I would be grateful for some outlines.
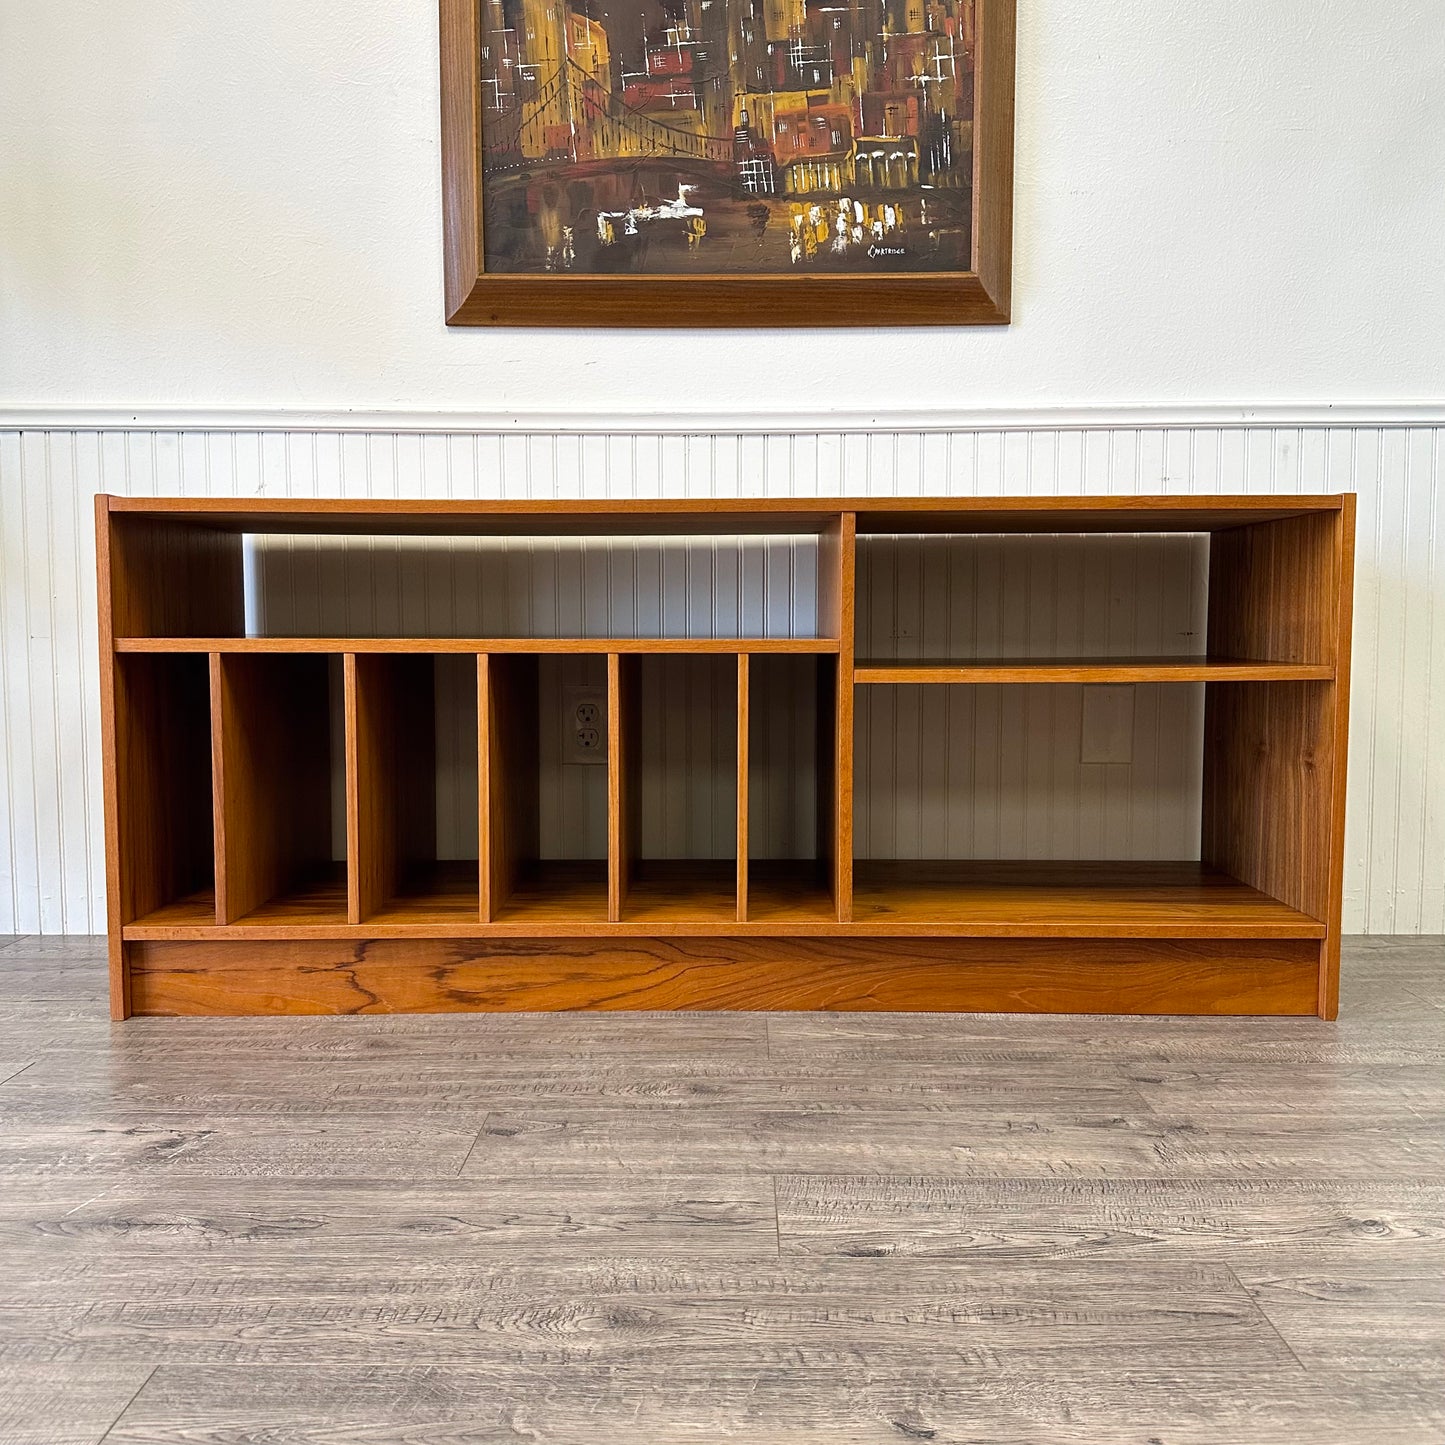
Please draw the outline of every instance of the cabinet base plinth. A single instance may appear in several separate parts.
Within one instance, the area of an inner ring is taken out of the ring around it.
[[[1320,944],[1309,940],[1111,940],[834,937],[829,938],[718,937],[603,939],[456,939],[135,942],[126,945],[131,1011],[140,1015],[211,1016],[603,1010],[787,1010],[1229,1015],[1314,1015],[1319,999]]]

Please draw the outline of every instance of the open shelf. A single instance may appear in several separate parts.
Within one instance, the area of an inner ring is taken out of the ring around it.
[[[345,843],[335,826],[343,778],[340,762],[344,717],[339,706],[340,660],[321,656],[274,657],[217,656],[212,660],[213,712],[216,727],[215,784],[218,831],[217,921],[259,923],[302,918],[310,922],[347,922]]]
[[[822,924],[836,922],[837,912],[831,890],[827,864],[818,860],[754,859],[749,862],[747,902],[748,922],[760,924]]]
[[[972,926],[982,932],[1041,937],[1222,937],[1321,938],[1326,925],[1219,870],[1197,862],[1043,862],[948,860],[867,860],[854,864],[854,922],[863,927],[887,923],[931,923]]]
[[[467,822],[466,834],[474,833],[480,797],[476,753],[478,706],[475,662],[465,658],[406,654],[364,654],[345,657],[347,731],[348,851],[351,867],[350,921],[480,918],[479,863],[442,844],[438,804],[444,800]],[[443,758],[438,718],[446,715],[447,730],[463,740]]]
[[[505,653],[482,657],[479,674],[483,750],[481,818],[482,853],[489,861],[483,882],[483,918],[498,922],[606,922],[608,915],[607,859],[606,660],[597,656]],[[594,709],[602,738],[591,753],[579,753],[573,735],[580,707]]]
[[[1329,680],[1335,671],[1329,664],[1308,664],[1209,657],[1129,657],[1125,658],[1039,658],[905,661],[861,659],[855,664],[854,681],[860,684],[948,684],[952,683],[1101,684],[1184,682]]]
[[[640,859],[635,861],[623,908],[623,920],[632,923],[710,922],[731,924],[737,921],[736,867],[732,860],[667,859],[657,860]]]
[[[518,871],[511,888],[493,914],[493,922],[506,924],[531,923],[536,925],[585,923],[605,925],[608,920],[607,895],[607,863],[605,859],[533,860]]]
[[[747,862],[740,916],[752,921],[797,922],[834,920],[838,915],[832,887],[833,860],[836,854],[838,665],[833,658],[754,657],[742,659],[740,701],[745,754],[738,767],[743,790],[740,844],[745,847]]]
[[[609,916],[615,921],[735,921],[739,919],[739,834],[742,827],[738,788],[740,679],[745,664],[737,657],[614,655],[609,659]]]
[[[116,635],[128,645],[194,639],[228,651],[235,643],[297,639],[312,649],[345,652],[383,650],[389,640],[417,652],[454,638],[478,652],[500,650],[505,644],[551,643],[574,652],[582,644],[774,643],[838,642],[835,578],[825,562],[835,554],[839,519],[815,514],[792,526],[797,517],[753,515],[736,530],[726,518],[696,511],[687,531],[668,526],[663,511],[652,528],[646,514],[601,516],[595,531],[575,512],[563,528],[558,513],[537,513],[538,526],[509,528],[500,516],[452,529],[436,516],[409,526],[401,513],[391,519],[396,529],[331,528],[313,515],[293,531],[273,532],[279,518],[261,516],[232,540],[224,531],[193,528],[228,565],[213,567],[207,608],[183,616],[183,626],[166,626],[167,610],[150,605],[117,622]],[[121,548],[144,553],[147,530],[176,524],[131,515],[114,519]],[[244,542],[245,568],[235,565]],[[206,615],[225,625],[203,626]]]
[[[343,926],[348,918],[347,866],[342,862],[319,863],[299,868],[286,879],[284,887],[234,922],[245,928],[330,928]]]
[[[207,659],[200,657],[135,657],[117,659],[114,676],[116,733],[116,790],[121,810],[121,844],[130,865],[124,872],[120,899],[111,899],[124,921],[161,915],[216,922],[211,769],[210,677]]]
[[[211,928],[216,926],[216,897],[214,887],[208,887],[181,898],[176,899],[148,912],[125,927],[165,929],[202,927]]]
[[[247,653],[270,654],[303,653],[463,654],[498,653],[543,654],[674,653],[729,654],[837,654],[840,645],[836,638],[808,637],[692,637],[673,638],[579,637],[560,638],[287,636],[283,637],[128,637],[115,638],[115,651],[123,653]]]

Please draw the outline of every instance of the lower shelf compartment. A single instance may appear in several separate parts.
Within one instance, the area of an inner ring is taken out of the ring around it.
[[[345,926],[348,916],[346,865],[336,863],[303,875],[283,892],[274,896],[238,921],[240,927],[288,926],[293,927],[326,927]]]
[[[837,920],[836,908],[823,866],[813,861],[773,860],[752,860],[749,865],[747,911],[749,921],[755,923],[829,923]]]
[[[522,869],[512,890],[495,911],[494,921],[500,923],[583,923],[606,924],[608,916],[606,860],[541,860]]]
[[[214,926],[216,921],[216,902],[214,889],[208,887],[182,898],[174,900],[154,910],[138,921],[135,927],[167,928],[182,928]]]
[[[600,931],[637,938],[654,931],[711,936],[905,937],[1083,939],[1323,939],[1326,925],[1229,875],[1196,862],[1093,862],[861,861],[855,864],[853,921],[839,923],[825,880],[815,863],[755,861],[750,868],[746,922],[737,921],[735,865],[729,860],[646,861],[632,878],[619,922],[608,922],[605,862],[543,862],[526,868],[490,924],[480,923],[474,864],[444,865],[361,924],[348,924],[344,868],[340,865],[271,900],[235,925],[216,927],[213,895],[203,891],[168,905],[122,930],[126,941],[298,937],[370,940],[389,937],[482,938],[492,934],[584,936]]]
[[[1092,940],[923,938],[621,937],[438,939],[142,942],[127,945],[131,1006],[140,1015],[356,1014],[413,1012],[710,1009],[1229,1015],[1311,1015],[1319,1008],[1320,945],[1306,940]]]
[[[368,921],[379,925],[476,922],[480,916],[480,886],[477,862],[461,860],[437,862],[413,868],[403,875],[399,892],[374,912]]]
[[[737,921],[737,870],[734,860],[690,859],[686,860],[642,860],[636,863],[622,906],[622,918],[629,923],[707,922],[724,923]]]
[[[854,923],[857,928],[904,923],[956,925],[1028,936],[1090,937],[1173,936],[1180,931],[1208,936],[1324,938],[1326,925],[1225,873],[1197,862],[1056,862],[945,860],[858,860],[854,866]]]

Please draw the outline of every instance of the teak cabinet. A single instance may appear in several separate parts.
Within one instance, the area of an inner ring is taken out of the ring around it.
[[[157,499],[97,498],[110,953],[113,1015],[344,1013],[402,1011],[704,1008],[1336,1015],[1354,507],[1353,496],[645,500],[548,502]],[[861,858],[854,853],[855,700],[866,688],[1187,684],[1203,691],[1203,745],[1196,759],[1197,849],[1151,861]],[[812,557],[809,635],[724,637],[641,623],[624,636],[578,635],[248,635],[248,536],[306,538],[498,539],[671,538],[803,537]],[[855,656],[858,552],[885,537],[1009,537],[1157,533],[1207,534],[1207,641],[1177,656]],[[695,722],[727,765],[710,783],[731,857],[665,857],[647,837],[644,794],[676,760],[649,741],[658,709],[705,698]],[[596,857],[548,857],[537,824],[543,745],[562,660],[591,682],[599,765],[569,774],[596,827]],[[749,762],[784,691],[809,732],[799,857],[754,856]],[[442,697],[473,768],[453,786],[437,768]],[[474,821],[474,856],[441,856],[437,801]]]

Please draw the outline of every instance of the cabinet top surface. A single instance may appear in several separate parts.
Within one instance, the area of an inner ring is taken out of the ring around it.
[[[767,497],[706,498],[428,499],[122,497],[101,493],[96,504],[113,515],[142,516],[235,531],[567,534],[770,533],[828,531],[843,513],[854,513],[858,532],[1208,531],[1318,512],[1345,510],[1353,501],[1353,493],[1183,496]]]

